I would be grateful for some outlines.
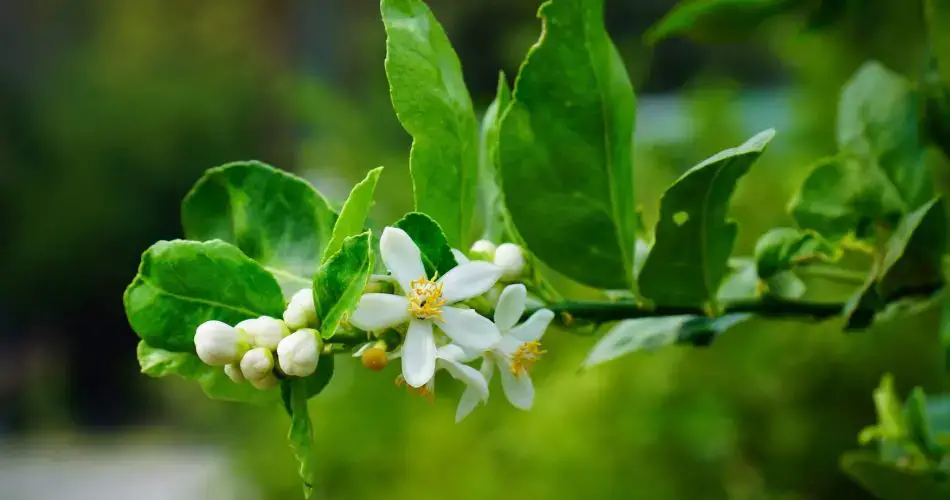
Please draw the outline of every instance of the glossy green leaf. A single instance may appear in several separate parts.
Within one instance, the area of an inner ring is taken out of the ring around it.
[[[876,62],[869,62],[860,68],[843,89],[838,108],[837,140],[840,152],[837,157],[818,166],[806,180],[792,205],[792,213],[800,227],[816,230],[828,239],[837,240],[849,233],[865,238],[873,235],[874,224],[892,225],[897,219],[927,202],[933,195],[933,176],[927,164],[919,127],[921,106],[917,95],[906,80]]]
[[[755,257],[757,273],[762,279],[768,279],[783,271],[789,270],[798,265],[816,262],[830,262],[835,260],[840,256],[837,248],[813,231],[779,227],[771,229],[758,240],[755,249]]]
[[[928,458],[934,462],[939,463],[945,452],[944,448],[938,443],[930,421],[927,409],[927,397],[921,388],[917,387],[910,394],[904,406],[903,414],[909,440],[915,444]]]
[[[673,36],[686,36],[699,42],[730,42],[741,41],[752,35],[762,23],[772,16],[784,11],[796,2],[792,0],[684,0],[679,3],[655,25],[651,27],[646,36],[651,44]]]
[[[549,267],[581,283],[600,288],[629,289],[632,285],[636,218],[631,150],[636,105],[633,90],[620,56],[604,29],[604,0],[555,0],[544,3],[538,13],[544,24],[540,39],[528,54],[518,74],[512,99],[499,131],[498,159],[505,202],[513,224],[531,251]]]
[[[392,225],[405,231],[420,249],[423,262],[427,273],[430,277],[437,273],[441,276],[457,265],[456,259],[452,253],[446,237],[438,223],[425,214],[414,212],[408,214]]]
[[[314,302],[320,322],[321,335],[325,338],[332,337],[343,318],[357,305],[374,269],[375,259],[371,244],[371,233],[367,232],[344,239],[341,249],[321,265],[316,274],[313,288]]]
[[[841,460],[842,469],[860,485],[882,500],[938,500],[950,498],[950,479],[945,472],[933,470],[916,470],[886,463],[869,453],[861,452],[852,452],[844,455]]]
[[[696,316],[689,315],[678,315],[674,316],[640,318],[621,321],[614,325],[595,345],[591,350],[583,364],[583,368],[589,368],[618,358],[622,356],[636,351],[656,349],[660,347],[673,344],[677,341],[679,329]]]
[[[701,307],[715,301],[716,295],[727,269],[727,265],[737,234],[737,224],[727,218],[730,200],[739,179],[747,173],[752,164],[761,154],[774,135],[774,130],[767,130],[755,136],[736,148],[726,149],[695,166],[678,179],[661,197],[660,216],[655,232],[655,242],[644,264],[639,285],[641,293],[659,305],[668,306]]]
[[[312,496],[316,467],[314,452],[313,429],[307,405],[308,398],[306,385],[303,379],[293,378],[282,381],[281,388],[282,397],[291,420],[291,424],[288,436],[289,445],[299,464],[299,474],[303,485],[304,497],[308,499]]]
[[[930,296],[943,285],[942,256],[946,249],[947,235],[947,218],[944,203],[938,197],[903,218],[887,242],[883,259],[864,287],[847,304],[845,313],[848,317],[847,329],[861,329],[870,325],[875,313],[897,298],[909,296]]]
[[[325,199],[308,183],[302,179],[259,162],[250,161],[232,163],[208,170],[184,199],[182,206],[182,221],[187,239],[202,240],[220,239],[235,245],[277,277],[286,297],[303,288],[308,288],[337,218]]]
[[[304,395],[308,399],[320,394],[326,387],[332,379],[334,373],[335,363],[334,356],[330,354],[320,356],[317,368],[314,373],[306,377],[299,379]]]
[[[712,318],[703,316],[695,316],[680,327],[677,333],[676,343],[697,346],[707,346],[720,335],[735,326],[752,318],[754,315],[747,313],[732,313]]]
[[[272,275],[259,264],[242,253],[238,248],[219,240],[203,242],[177,240],[157,242],[143,254],[139,272],[127,289],[124,296],[125,309],[130,324],[135,332],[152,346],[176,352],[193,352],[195,330],[203,322],[217,319],[233,326],[242,320],[266,315],[277,318],[281,317],[285,305],[279,285]]]
[[[345,238],[356,235],[363,232],[369,212],[373,202],[376,185],[383,168],[379,167],[370,171],[363,180],[352,189],[345,203],[333,228],[332,235],[325,249],[321,262],[325,262],[341,248]]]
[[[486,110],[482,120],[480,135],[479,168],[479,180],[480,192],[483,197],[482,204],[484,211],[484,229],[482,237],[496,242],[505,240],[507,229],[507,211],[500,186],[501,179],[497,163],[497,151],[501,117],[509,105],[511,97],[506,78],[502,71],[499,76],[495,98]]]
[[[381,0],[381,10],[387,36],[385,67],[392,103],[398,119],[413,139],[410,155],[410,168],[413,180],[415,209],[430,215],[439,223],[452,245],[459,248],[468,248],[472,238],[472,222],[475,209],[478,177],[478,126],[469,94],[464,82],[459,60],[443,29],[422,0]]]
[[[278,391],[274,389],[263,391],[256,389],[248,383],[236,384],[225,374],[222,368],[207,366],[195,354],[186,352],[173,352],[153,347],[141,340],[136,351],[142,373],[152,377],[162,377],[176,375],[186,380],[197,381],[207,396],[213,399],[227,401],[249,403],[261,405],[273,403],[278,400]]]

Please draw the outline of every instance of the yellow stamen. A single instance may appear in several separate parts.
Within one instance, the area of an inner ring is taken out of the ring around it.
[[[546,351],[540,349],[541,344],[538,340],[522,343],[511,356],[510,372],[517,377],[528,372],[532,369],[534,365]]]
[[[395,380],[395,385],[398,387],[405,387],[407,391],[413,394],[424,397],[430,401],[434,401],[434,390],[430,386],[430,384],[426,384],[418,388],[408,385],[402,375],[398,375]]]
[[[442,283],[435,282],[435,276],[432,281],[423,277],[410,282],[411,287],[411,291],[409,295],[409,310],[411,315],[419,319],[441,319],[441,307],[446,303],[442,296]]]

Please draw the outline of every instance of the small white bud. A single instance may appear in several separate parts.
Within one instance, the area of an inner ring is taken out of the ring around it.
[[[302,329],[281,340],[277,348],[278,361],[281,369],[285,374],[300,377],[304,377],[313,373],[317,366],[322,343],[316,330],[308,329]]]
[[[283,315],[283,319],[287,326],[292,330],[297,330],[310,327],[317,327],[318,323],[313,296],[312,289],[308,288],[299,291],[293,295]]]
[[[507,280],[514,280],[520,277],[524,271],[525,265],[525,259],[522,249],[518,245],[511,243],[505,243],[498,246],[494,258],[494,264],[503,269],[502,279]]]
[[[474,259],[479,260],[492,261],[495,257],[497,249],[496,245],[492,242],[485,239],[475,241],[470,249],[470,253]]]
[[[222,366],[239,361],[246,347],[246,337],[236,329],[220,321],[211,320],[201,324],[196,330],[194,341],[197,355],[205,363],[211,366]]]
[[[272,352],[265,348],[256,348],[247,352],[240,361],[240,370],[244,377],[251,382],[258,381],[267,377],[267,375],[272,374],[274,366],[274,360]]]
[[[252,386],[260,390],[265,390],[273,388],[277,386],[279,382],[276,376],[272,373],[268,373],[265,377],[257,380],[251,380],[250,382]]]
[[[263,316],[258,318],[242,321],[234,327],[244,332],[255,347],[262,347],[270,350],[274,350],[281,339],[290,334],[290,330],[284,322],[267,316]]]
[[[238,384],[245,382],[246,380],[242,373],[239,364],[232,364],[225,365],[224,370],[225,374],[233,381]]]

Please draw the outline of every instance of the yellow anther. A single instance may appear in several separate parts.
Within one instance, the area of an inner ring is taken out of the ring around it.
[[[434,401],[434,390],[430,386],[430,384],[426,384],[418,388],[408,385],[402,375],[398,375],[395,380],[395,384],[397,387],[401,387],[405,386],[406,390],[411,393],[425,398],[431,401]]]
[[[442,296],[442,283],[427,279],[423,277],[410,282],[411,287],[411,291],[409,295],[409,310],[411,315],[420,319],[431,319],[429,318],[441,319],[441,307],[446,303]]]
[[[528,373],[532,369],[534,365],[546,351],[541,350],[541,343],[535,340],[521,344],[511,355],[511,362],[510,369],[511,373],[517,377],[524,373]]]

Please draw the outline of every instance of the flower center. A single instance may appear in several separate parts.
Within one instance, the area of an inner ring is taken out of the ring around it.
[[[513,375],[518,376],[528,373],[532,369],[534,365],[546,351],[541,350],[541,342],[534,340],[522,344],[510,355],[511,361],[510,370]]]
[[[442,297],[442,284],[435,281],[423,278],[411,281],[411,290],[409,296],[409,311],[411,315],[419,319],[431,319],[429,318],[441,319],[441,306],[445,305],[445,301]]]
[[[428,383],[418,388],[408,385],[402,375],[398,375],[395,380],[395,384],[398,388],[404,386],[409,393],[421,396],[431,401],[434,401],[434,389]]]

